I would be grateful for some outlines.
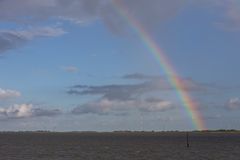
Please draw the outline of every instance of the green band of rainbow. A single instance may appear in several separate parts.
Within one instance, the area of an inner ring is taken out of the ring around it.
[[[134,29],[143,42],[143,43],[150,52],[158,62],[166,75],[168,80],[171,84],[176,90],[177,94],[182,102],[188,114],[191,118],[194,127],[198,130],[205,130],[206,128],[202,117],[198,109],[198,104],[191,98],[192,97],[188,94],[186,84],[184,84],[183,80],[179,77],[173,66],[168,59],[165,54],[150,35],[138,21],[130,14],[128,9],[127,8],[123,3],[118,0],[113,0],[113,5],[115,9],[122,18]]]

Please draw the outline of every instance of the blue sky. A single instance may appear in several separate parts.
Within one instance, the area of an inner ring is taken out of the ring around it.
[[[0,121],[1,125],[0,130],[40,130],[75,131],[91,130],[102,131],[125,130],[194,130],[194,126],[175,90],[168,82],[159,63],[145,46],[140,38],[123,18],[114,9],[115,7],[113,1],[120,1],[125,4],[128,11],[145,29],[163,50],[188,88],[188,92],[199,104],[198,108],[208,129],[239,129],[240,97],[239,51],[240,23],[240,6],[238,0],[223,0],[183,1],[173,0],[169,1],[159,0],[131,0],[70,0],[66,1],[58,0],[27,0],[21,3],[16,0],[0,1]]]

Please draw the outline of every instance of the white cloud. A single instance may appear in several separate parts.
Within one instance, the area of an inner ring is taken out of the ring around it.
[[[61,112],[61,111],[57,109],[50,109],[52,110],[47,109],[43,109],[34,107],[33,104],[14,104],[14,105],[7,108],[0,108],[0,118],[5,119],[23,118],[33,117],[42,116],[54,116],[62,113]]]
[[[65,67],[61,67],[64,71],[72,73],[75,73],[79,71],[79,69],[75,66],[63,66]]]
[[[107,114],[112,113],[117,111],[121,111],[138,110],[144,112],[160,112],[172,109],[174,106],[172,102],[170,101],[161,100],[157,99],[135,100],[112,100],[104,98],[97,101],[90,102],[79,106],[73,109],[72,112],[74,114],[85,114],[89,113],[100,114]]]
[[[20,105],[16,104],[8,108],[0,108],[0,111],[1,115],[11,118],[21,118],[33,116],[31,115],[33,114],[32,109],[33,108],[32,104],[24,104]]]
[[[234,98],[231,98],[228,102],[226,106],[227,108],[231,110],[240,109],[240,98],[236,98],[238,97]]]
[[[16,98],[21,96],[21,93],[18,91],[6,89],[5,90],[1,88],[0,89],[0,100],[3,100],[12,98]]]
[[[21,37],[23,37],[30,40],[36,37],[53,37],[60,36],[66,33],[62,28],[53,27],[49,27],[50,26],[46,27],[42,27],[34,28],[28,30],[16,31],[7,31],[10,33],[12,32],[12,34],[19,35]]]
[[[149,112],[153,112],[164,111],[171,109],[174,107],[173,103],[170,101],[164,100],[160,100],[148,99],[150,100],[143,101],[139,106],[140,110]]]

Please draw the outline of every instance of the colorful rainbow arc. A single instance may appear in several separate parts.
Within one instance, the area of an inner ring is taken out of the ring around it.
[[[178,75],[173,66],[168,59],[165,54],[157,44],[155,41],[139,22],[130,14],[126,6],[118,0],[113,0],[113,5],[116,10],[121,17],[132,27],[141,39],[146,47],[158,62],[166,75],[168,80],[175,89],[187,112],[190,117],[195,128],[195,129],[200,130],[206,130],[205,124],[203,119],[198,109],[198,105],[191,97],[187,92],[187,88],[183,81]]]

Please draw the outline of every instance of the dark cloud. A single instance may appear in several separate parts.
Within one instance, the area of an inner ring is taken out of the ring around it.
[[[127,14],[130,15],[144,26],[149,29],[158,28],[161,23],[172,17],[176,15],[181,8],[190,1],[186,0],[167,0],[153,0],[149,1],[143,0],[66,0],[26,0],[22,1],[16,0],[0,0],[0,21],[8,21],[15,22],[19,23],[28,21],[43,21],[54,18],[59,19],[65,20],[69,20],[78,23],[86,23],[98,19],[102,20],[108,27],[116,31],[123,30],[128,25],[124,18],[123,14]],[[225,16],[229,19],[233,21],[239,21],[239,7],[238,0],[204,0],[200,2],[198,1],[192,1],[194,2],[201,3],[207,6],[214,6],[224,10]]]
[[[26,42],[26,38],[25,40],[24,38],[14,34],[10,33],[0,33],[0,54],[8,50],[14,49],[18,47],[24,43]]]
[[[223,14],[224,20],[214,23],[219,27],[225,30],[230,31],[240,31],[240,4],[238,0],[222,0],[219,2],[214,2],[224,10],[224,16]]]
[[[65,33],[61,28],[44,27],[42,28],[37,28],[26,30],[4,30],[0,31],[0,54],[2,54],[6,51],[13,49],[15,49],[29,41],[40,37],[52,37],[59,36]]]
[[[49,116],[50,117],[62,114],[61,110],[57,109],[49,109],[51,110],[47,109],[36,108],[34,109],[33,110],[33,116]]]
[[[136,84],[117,84],[98,86],[77,85],[73,86],[69,89],[68,94],[72,95],[78,95],[82,96],[87,95],[99,95],[100,97],[98,100],[92,101],[78,106],[72,110],[72,114],[85,114],[89,113],[98,114],[103,114],[103,115],[119,111],[133,110],[137,110],[143,112],[152,112],[167,111],[175,107],[174,103],[168,100],[161,99],[152,97],[148,95],[149,93],[170,91],[175,89],[170,85],[164,77],[158,76],[152,76],[141,74],[129,74],[122,77],[125,79],[135,79],[144,81]],[[209,87],[196,82],[190,79],[182,79],[182,84],[184,84],[186,90],[191,91],[206,91]]]
[[[39,22],[48,21],[46,20],[70,21],[79,24],[85,24],[96,20],[100,20],[107,25],[109,29],[117,33],[126,33],[129,29],[129,23],[126,19],[126,15],[130,15],[134,19],[140,23],[144,28],[150,32],[158,29],[161,24],[170,18],[174,16],[187,1],[188,0],[153,0],[149,1],[143,0],[66,0],[26,0],[22,1],[16,0],[0,0],[0,22],[13,22],[27,26],[31,25],[35,25]],[[237,0],[203,0],[202,4],[214,6],[213,8],[219,8],[223,10],[223,16],[225,20],[214,23],[222,28],[232,30],[239,30],[240,22],[240,15],[239,17],[240,10],[239,5]],[[11,49],[14,49],[26,43],[29,39],[23,35],[18,33],[20,31],[0,31],[0,54]],[[31,38],[42,36],[40,34]],[[28,33],[33,31],[24,31]]]
[[[68,20],[77,24],[88,23],[97,19],[102,21],[113,31],[118,32],[122,32],[127,29],[129,24],[126,21],[124,15],[129,15],[138,21],[143,26],[150,31],[156,28],[158,29],[160,24],[173,17],[190,1],[186,0],[153,0],[149,1],[145,0],[66,0],[26,0],[22,1],[16,0],[0,0],[0,21],[8,21],[20,23],[23,22],[37,22],[52,19]],[[200,3],[205,7],[207,6],[213,9],[221,10],[221,17],[226,20],[218,23],[218,25],[227,28],[238,29],[240,20],[239,15],[240,9],[238,0],[205,0],[199,1],[195,0],[190,2],[201,7]]]
[[[68,94],[83,95],[99,95],[103,97],[104,98],[111,100],[125,100],[134,99],[142,95],[147,93],[154,92],[170,90],[175,90],[175,88],[171,85],[169,83],[165,78],[156,76],[149,76],[141,74],[130,74],[122,77],[125,77],[123,78],[139,79],[143,80],[146,79],[145,81],[140,83],[134,84],[117,84],[98,86],[94,86],[78,85],[71,87],[71,89],[67,92]],[[203,84],[198,83],[194,81],[191,79],[181,79],[183,85],[185,90],[192,91],[206,91],[208,90],[208,86]]]
[[[135,73],[133,74],[128,74],[123,76],[122,78],[127,79],[134,79],[139,80],[154,79],[161,79],[164,77],[156,76],[152,76],[139,73]]]
[[[58,18],[72,21],[78,23],[85,23],[95,19],[100,19],[104,22],[111,28],[115,30],[122,30],[126,24],[122,16],[119,12],[120,8],[123,12],[130,14],[144,25],[149,28],[157,27],[160,23],[173,16],[186,1],[187,0],[167,0],[169,1],[161,0],[152,0],[150,1],[142,0],[80,0],[25,0],[20,2],[19,0],[0,0],[0,21],[12,21],[19,22],[23,21],[46,20],[50,18]]]
[[[122,9],[125,8],[127,13],[131,14],[143,24],[147,27],[154,26],[161,22],[166,18],[169,17],[170,13],[176,12],[176,11],[180,4],[178,0],[171,0],[167,2],[163,0],[153,0],[150,2],[143,0],[133,0],[129,1],[123,0],[57,0],[26,0],[22,1],[16,0],[0,0],[0,22],[14,22],[18,24],[22,24],[26,26],[32,25],[36,25],[40,22],[46,21],[50,19],[60,21],[70,21],[77,24],[84,24],[89,23],[96,20],[101,20],[113,31],[118,32],[125,32],[129,26],[122,16],[119,12],[120,6],[115,4],[123,4]],[[49,32],[58,32],[60,36],[64,32],[59,28],[52,29],[48,28],[48,31],[44,29],[21,31],[8,30],[4,31],[0,31],[0,54],[12,49],[15,49],[29,41],[35,38],[43,36],[54,36],[49,34],[43,34]],[[31,37],[25,37],[37,32],[39,34],[35,34]]]
[[[213,24],[218,28],[227,31],[240,31],[240,5],[239,0],[204,0],[198,1],[200,0],[195,0],[193,4],[197,5],[198,7],[201,6],[210,10],[214,11],[218,17],[218,19],[213,21]]]
[[[112,99],[123,100],[132,99],[139,95],[140,95],[150,90],[154,90],[154,88],[150,86],[149,85],[149,84],[142,83],[140,84],[134,84],[128,85],[130,84],[122,85],[114,85],[96,86],[75,86],[67,92],[70,94],[85,95],[101,95],[105,98],[112,100]]]
[[[167,0],[169,1],[161,0],[153,0],[149,1],[143,0],[113,0],[103,6],[105,7],[101,9],[101,17],[107,26],[114,31],[121,32],[129,27],[126,20],[126,15],[130,15],[132,18],[129,19],[134,19],[138,21],[139,23],[140,24],[150,31],[155,29],[158,28],[161,23],[172,17],[176,14],[186,1],[187,0],[178,1],[180,0]]]

